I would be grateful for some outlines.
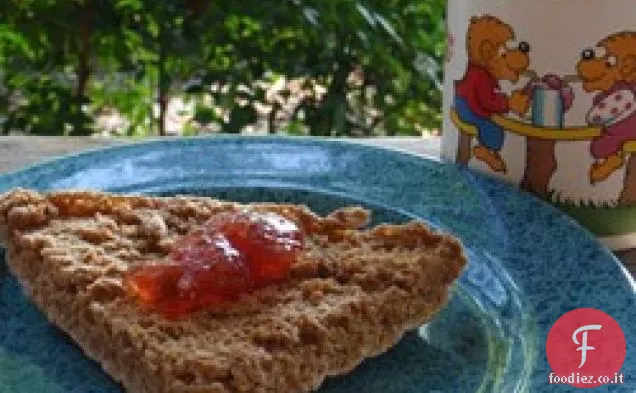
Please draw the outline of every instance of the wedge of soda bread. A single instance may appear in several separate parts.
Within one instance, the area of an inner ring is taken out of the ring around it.
[[[359,208],[345,208],[321,218],[303,206],[268,204],[241,205],[202,197],[155,197],[125,196],[93,192],[57,192],[45,194],[19,189],[0,196],[0,238],[7,249],[7,264],[33,302],[51,322],[67,333],[89,357],[100,363],[105,371],[132,393],[266,393],[301,393],[318,388],[326,377],[349,372],[365,358],[382,353],[398,341],[404,332],[429,320],[446,303],[449,286],[458,277],[466,261],[459,242],[450,236],[438,234],[417,221],[402,225],[381,225],[369,230],[360,230],[368,221],[369,212]],[[164,259],[173,239],[197,227],[217,213],[245,208],[275,212],[297,223],[307,233],[305,247],[286,281],[245,294],[237,301],[203,310],[177,320],[170,320],[141,308],[124,289],[123,276],[132,266]]]

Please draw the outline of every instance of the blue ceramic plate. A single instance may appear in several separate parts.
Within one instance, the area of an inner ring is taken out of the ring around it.
[[[416,217],[461,238],[467,248],[470,263],[454,289],[451,302],[433,322],[405,335],[404,339],[386,354],[367,361],[349,375],[327,380],[320,393],[527,392],[576,391],[568,386],[548,386],[549,367],[545,355],[545,341],[550,327],[562,313],[581,307],[598,308],[613,316],[624,329],[628,344],[627,360],[622,370],[629,385],[599,388],[595,391],[633,392],[636,375],[636,352],[630,344],[636,342],[635,286],[618,261],[586,232],[556,210],[499,182],[451,166],[405,154],[346,143],[308,139],[219,137],[145,143],[90,152],[43,164],[0,178],[0,192],[19,186],[42,190],[80,188],[165,195],[187,193],[244,201],[304,202],[321,213],[352,203],[372,208],[377,222],[401,222]],[[0,289],[0,393],[30,392],[122,392],[121,387],[102,372],[99,366],[83,356],[81,350],[47,322],[22,295],[16,282],[4,271]]]

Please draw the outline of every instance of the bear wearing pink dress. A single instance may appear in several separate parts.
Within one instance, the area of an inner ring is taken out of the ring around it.
[[[636,140],[636,83],[619,82],[613,87],[608,90],[597,95],[594,99],[594,105],[587,115],[587,120],[589,124],[603,127],[604,131],[602,135],[594,140],[591,145],[591,153],[595,159],[605,159],[613,154],[620,152],[625,142],[632,140]]]
[[[636,140],[636,31],[616,33],[598,42],[597,47],[584,50],[577,66],[577,73],[582,80],[584,90],[588,92],[598,92],[593,101],[593,105],[587,115],[587,122],[591,125],[601,127],[603,133],[592,141],[590,149],[592,155],[595,160],[589,171],[589,177],[592,184],[605,180],[618,169],[622,168],[625,162],[623,150],[625,143]]]

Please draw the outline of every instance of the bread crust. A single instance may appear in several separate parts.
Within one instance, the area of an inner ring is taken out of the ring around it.
[[[92,192],[57,192],[45,194],[19,189],[0,196],[0,238],[8,247],[8,265],[26,293],[49,320],[70,335],[81,348],[131,393],[301,393],[317,389],[326,377],[349,372],[365,358],[382,353],[399,340],[404,332],[429,320],[446,303],[449,285],[457,278],[466,262],[460,243],[452,237],[436,233],[418,221],[402,225],[381,225],[368,230],[359,230],[368,222],[369,212],[359,208],[341,209],[321,218],[303,206],[266,204],[243,205],[197,197],[165,197],[125,196]],[[163,259],[174,238],[188,231],[219,212],[246,208],[277,212],[298,223],[308,233],[306,249],[293,267],[288,281],[244,295],[237,302],[201,311],[175,322],[141,308],[123,289],[122,277],[131,266]]]

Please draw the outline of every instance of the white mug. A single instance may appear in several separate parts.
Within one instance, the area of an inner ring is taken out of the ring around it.
[[[636,246],[636,96],[636,3],[632,0],[448,0],[448,49],[445,71],[442,157],[518,185],[523,189],[549,201],[573,216],[595,233],[614,249]]]

